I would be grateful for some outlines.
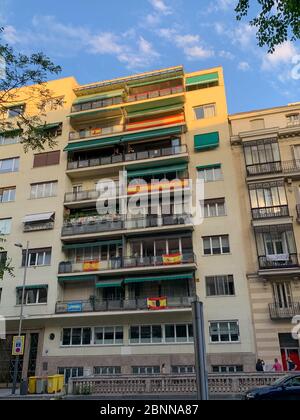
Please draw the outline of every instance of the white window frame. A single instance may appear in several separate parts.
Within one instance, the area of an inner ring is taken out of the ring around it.
[[[234,276],[232,275],[215,275],[213,276],[206,276],[205,279],[206,293],[206,297],[233,297],[236,295],[235,292],[235,285]],[[215,289],[218,293],[223,287],[224,292],[227,288],[228,292],[230,289],[229,284],[233,282],[234,293],[232,294],[219,294],[217,293],[213,295],[208,294],[208,280],[213,280]],[[219,286],[219,282],[224,283],[220,285]]]
[[[221,235],[219,236],[212,236],[204,237],[202,238],[203,242],[203,256],[210,256],[225,255],[229,255],[231,251],[230,248],[230,246],[229,235]],[[218,238],[219,240],[219,247],[221,251],[221,252],[217,254],[213,252],[214,247],[213,246],[213,239],[215,239]],[[204,241],[206,240],[209,239],[210,241],[210,254],[206,254],[205,251]],[[226,247],[223,246],[223,238],[224,238],[226,237],[228,238],[229,252],[225,252],[222,250]]]
[[[204,217],[207,218],[220,217],[224,217],[227,215],[226,208],[225,199],[221,198],[219,199],[215,199],[207,200],[207,202],[204,201]],[[223,209],[224,207],[224,214],[220,214],[220,211],[221,205]],[[215,214],[212,214],[211,212],[211,208],[214,208],[215,210]],[[206,212],[207,210],[207,214]]]
[[[38,289],[29,289],[31,288],[25,289],[24,304],[24,305],[28,306],[45,305],[48,303],[48,288],[42,288],[42,287]],[[36,297],[36,301],[34,302],[28,302],[29,298],[27,293],[31,291],[37,291]],[[40,296],[40,291],[46,289],[47,291],[47,298],[46,302],[39,302]],[[17,293],[21,291],[22,293],[22,289],[18,289]],[[17,302],[17,306],[22,306],[20,305],[22,304]],[[18,296],[17,297],[18,299]]]
[[[19,164],[20,158],[18,157],[14,157],[16,158],[0,159],[0,173],[7,173],[14,172],[18,172],[19,168]],[[1,169],[2,165],[3,162],[7,162],[9,161],[13,162],[12,163],[11,167],[12,168],[3,170]]]
[[[0,219],[0,237],[1,235],[5,236],[10,235],[12,227],[12,218],[3,218],[5,219]],[[1,228],[1,223],[2,221],[7,228],[6,231],[2,231]]]
[[[195,121],[196,120],[199,121],[201,120],[213,118],[217,116],[217,114],[216,103],[210,103],[208,104],[207,104],[196,106],[193,108]],[[203,111],[203,118],[198,118],[197,115],[197,111],[198,109],[202,109]],[[207,114],[207,110],[213,108],[214,108],[214,115],[209,115]]]
[[[230,374],[239,373],[243,373],[244,369],[244,366],[242,365],[213,365],[212,368],[212,373],[218,374],[215,372],[214,373],[213,368],[218,368],[219,372],[218,373],[221,374]],[[242,371],[238,370],[238,367],[242,367],[243,369]],[[226,370],[226,372],[224,372],[223,373],[222,368],[225,368]],[[234,371],[235,372],[230,372],[230,369],[233,369]]]
[[[52,181],[48,182],[32,184],[31,183],[30,199],[41,199],[45,198],[56,197],[57,193],[58,181]],[[46,194],[46,189],[49,185],[50,186],[50,190],[49,194]],[[42,193],[41,195],[38,188],[42,188]]]
[[[202,172],[203,174],[203,179],[205,183],[223,181],[224,179],[222,168],[222,166],[217,166],[215,167],[203,169],[198,170],[198,176],[201,180],[202,178],[199,176]],[[216,173],[217,169],[220,173],[220,178],[216,178]],[[209,173],[213,174],[212,175],[211,179],[209,179],[208,174]]]
[[[66,327],[62,329],[61,336],[61,346],[64,347],[72,347],[76,348],[77,347],[91,347],[93,342],[93,328],[89,326],[90,327]],[[80,329],[81,331],[81,343],[77,345],[72,344],[72,342],[73,330],[77,330],[75,329]],[[86,330],[84,329],[89,329],[91,333],[90,336],[90,344],[83,344],[83,330]],[[67,344],[63,344],[63,338],[65,329],[66,330],[71,330],[70,339],[70,344],[66,345]]]
[[[121,367],[122,366],[95,366],[94,369],[94,375],[97,376],[107,376],[111,375],[114,376],[121,375],[122,372]],[[96,372],[97,371],[99,372]]]
[[[0,146],[12,145],[15,144],[19,143],[21,139],[20,138],[19,136],[12,137],[8,137],[2,136],[0,134]]]
[[[109,346],[122,345],[124,342],[124,328],[121,326],[116,326],[112,327],[108,326],[104,326],[102,327],[94,327],[93,330],[93,342],[95,346]],[[105,334],[106,330],[113,330],[113,342],[111,343],[105,342]],[[99,330],[102,329],[102,334],[103,338],[102,339],[102,343],[98,342],[96,342],[96,330]],[[116,333],[121,331],[116,331],[118,330],[122,330],[123,338],[121,342],[117,341],[116,337]]]
[[[178,375],[189,374],[194,374],[195,372],[195,366],[191,365],[172,365],[171,368],[171,373],[174,374]]]
[[[0,188],[0,192],[2,192],[2,194],[0,196],[0,203],[6,203],[13,202],[15,201],[16,191],[16,187],[10,187],[6,188]],[[8,200],[3,200],[4,194],[7,193],[8,193]]]
[[[240,321],[235,320],[225,321],[227,320],[223,321],[209,321],[209,332],[210,344],[237,344],[241,343],[240,329],[239,322]],[[231,323],[235,323],[237,325],[238,329],[238,340],[236,341],[232,340],[232,335],[230,331],[230,325]],[[219,340],[218,341],[214,341],[212,340],[212,336],[216,336],[217,334],[212,334],[211,329],[213,324],[217,324],[218,325],[218,336]],[[220,325],[222,324],[226,324],[227,322],[228,332],[226,333],[222,333],[220,329]],[[223,334],[229,335],[229,341],[221,341],[221,335],[225,335]]]
[[[36,250],[29,250],[27,265],[27,267],[36,267],[49,266],[51,265],[52,249],[52,248],[47,249],[49,250],[40,250],[42,251]],[[50,254],[50,262],[49,264],[45,264],[45,262],[47,254]],[[33,257],[33,254],[37,254],[35,256],[35,263],[31,265],[31,261]],[[42,264],[38,264],[39,259],[41,254],[42,254],[42,259],[43,263]]]
[[[132,374],[139,375],[155,375],[160,374],[160,370],[161,370],[159,365],[154,365],[152,366],[132,366]],[[143,372],[144,369],[147,372]],[[149,371],[150,369],[151,371],[150,373]],[[159,369],[159,373],[158,371]],[[147,371],[148,370],[148,373]]]

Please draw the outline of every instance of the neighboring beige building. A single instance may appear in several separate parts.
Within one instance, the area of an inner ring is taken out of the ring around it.
[[[300,343],[292,338],[293,318],[300,315],[300,277],[299,258],[300,230],[299,226],[300,214],[300,103],[281,107],[248,112],[233,115],[229,117],[231,128],[231,140],[238,190],[241,201],[243,216],[243,235],[240,242],[248,252],[247,263],[247,270],[258,357],[264,359],[267,364],[272,365],[275,358],[282,359],[284,368],[287,368],[286,359],[290,358],[300,367]]]
[[[64,373],[66,377],[87,374],[156,374],[165,364],[167,372],[184,374],[193,371],[194,351],[190,302],[197,293],[205,305],[206,339],[209,371],[225,373],[255,370],[256,352],[248,280],[250,249],[241,238],[249,234],[244,222],[246,204],[236,198],[245,187],[236,172],[236,153],[232,153],[223,75],[221,67],[188,74],[180,66],[173,68],[81,86],[72,78],[49,82],[56,95],[65,97],[64,108],[48,114],[49,129],[57,130],[58,147],[46,154],[24,153],[19,142],[4,140],[0,146],[0,188],[2,192],[0,207],[0,230],[6,234],[8,255],[12,257],[16,278],[5,276],[1,288],[0,314],[6,316],[9,336],[6,342],[0,342],[0,382],[9,381],[11,337],[16,333],[20,306],[19,288],[22,283],[21,251],[13,243],[30,241],[30,256],[28,273],[24,327],[26,350],[22,365],[23,375]],[[189,179],[195,184],[198,177],[205,180],[204,224],[194,225],[189,214],[178,214],[174,197],[171,192],[171,210],[166,214],[163,199],[166,193],[164,185],[150,187],[151,181],[178,178],[176,185],[191,193]],[[118,181],[118,206],[114,215],[104,217],[97,214],[96,205],[99,195],[95,186],[103,177]],[[148,202],[142,216],[120,217],[120,209],[140,187],[151,197],[158,191],[157,214],[147,215]],[[134,185],[126,183],[125,174],[129,181],[138,178],[144,181]]]

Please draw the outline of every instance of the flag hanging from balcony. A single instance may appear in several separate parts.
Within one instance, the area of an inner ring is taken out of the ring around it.
[[[98,261],[85,261],[83,264],[83,270],[84,272],[99,271],[100,269],[100,262]]]
[[[182,254],[178,253],[175,254],[163,255],[163,264],[166,265],[174,265],[181,264],[182,262]]]
[[[166,309],[167,307],[167,298],[165,297],[162,297],[158,298],[148,298],[147,301],[147,306],[149,310],[159,310]]]

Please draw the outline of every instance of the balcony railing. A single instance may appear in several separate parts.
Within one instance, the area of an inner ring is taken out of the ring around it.
[[[108,165],[116,164],[126,162],[130,162],[142,160],[153,159],[163,157],[167,157],[189,153],[186,145],[181,146],[177,146],[164,148],[160,148],[152,150],[137,152],[127,153],[123,153],[106,157],[97,157],[84,160],[72,161],[68,162],[67,169],[72,170],[92,167]]]
[[[250,176],[255,176],[267,174],[278,173],[282,172],[282,164],[280,160],[276,162],[261,163],[259,164],[247,165],[247,176],[252,177]]]
[[[89,138],[104,136],[122,132],[124,131],[124,129],[123,125],[113,125],[115,126],[106,127],[102,127],[91,129],[86,129],[78,131],[74,131],[69,133],[69,139],[70,141],[74,141]]]
[[[296,160],[297,159],[293,160],[287,161],[282,162],[282,165],[283,173],[300,173],[300,160]]]
[[[300,303],[298,302],[296,303],[292,303],[285,307],[277,303],[273,303],[269,305],[270,316],[272,320],[278,320],[291,319],[295,317],[296,315],[300,315]]]
[[[67,313],[75,313],[98,312],[121,311],[127,311],[148,310],[148,303],[146,298],[133,298],[125,300],[124,299],[114,300],[109,300],[91,299],[87,301],[77,301],[61,302],[57,302],[56,307],[56,314]],[[182,296],[178,297],[167,297],[167,307],[159,310],[178,308],[186,308],[190,307],[193,298],[188,296]]]
[[[23,232],[32,232],[37,231],[50,230],[54,229],[54,221],[50,221],[52,222],[36,223],[32,224],[28,223],[25,223],[23,228]]]
[[[167,96],[174,94],[178,94],[184,92],[184,87],[182,86],[175,86],[177,87],[166,88],[158,90],[147,92],[140,93],[133,95],[128,96],[127,101],[128,102],[142,101],[143,100],[152,99]]]
[[[80,262],[72,263],[74,262],[60,262],[58,270],[59,274],[84,273],[98,272],[112,270],[152,267],[164,267],[177,266],[189,264],[194,264],[196,260],[195,255],[191,252],[183,252],[182,254],[158,256],[140,257],[116,257],[109,260],[102,261],[98,260],[87,260]]]
[[[287,205],[282,205],[284,206],[275,206],[271,207],[259,208],[252,209],[252,218],[255,220],[259,219],[263,219],[279,217],[285,217],[289,216],[289,209]]]
[[[96,216],[93,221],[91,217],[87,219],[83,218],[79,221],[78,219],[71,220],[65,223],[64,227],[62,229],[62,236],[67,236],[80,235],[112,231],[134,229],[142,229],[167,226],[185,225],[193,223],[192,222],[191,216],[187,215],[175,215],[155,216],[153,215],[145,217],[124,220],[116,215],[115,220],[100,219]],[[91,220],[88,222],[84,220]]]
[[[117,105],[123,103],[123,99],[120,95],[120,97],[111,98],[100,100],[88,102],[80,104],[76,104],[72,106],[71,112],[74,113],[101,108],[105,108],[110,106]]]
[[[260,269],[277,269],[288,268],[297,267],[298,265],[298,257],[296,253],[292,254],[281,254],[264,256],[260,256],[259,259],[259,263]]]

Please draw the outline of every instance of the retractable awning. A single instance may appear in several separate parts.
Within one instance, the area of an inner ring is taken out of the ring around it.
[[[23,223],[29,223],[43,221],[48,221],[53,217],[55,213],[53,212],[49,212],[47,213],[43,213],[31,215],[28,215],[23,218]]]
[[[178,74],[177,76],[171,77],[167,77],[155,80],[149,80],[146,82],[139,82],[139,83],[135,81],[131,82],[128,82],[128,86],[131,88],[141,87],[155,84],[162,83],[178,79],[182,79],[183,78],[183,74]]]
[[[123,282],[123,280],[121,279],[111,279],[109,280],[102,280],[96,283],[96,288],[106,288],[121,287]]]
[[[124,92],[124,90],[118,90],[110,92],[109,92],[96,95],[92,95],[83,97],[78,97],[73,103],[73,105],[86,103],[89,102],[101,100],[108,99],[120,96],[122,96]]]
[[[202,84],[210,83],[215,82],[219,80],[219,76],[218,72],[212,72],[214,73],[209,73],[207,74],[189,77],[186,80],[186,85],[189,86],[197,85]]]
[[[196,169],[200,171],[203,170],[212,169],[216,169],[221,168],[221,163],[215,163],[217,164],[213,164],[201,166],[197,166]]]
[[[58,281],[61,282],[94,282],[97,280],[97,276],[93,275],[84,275],[82,276],[64,276],[58,277]]]
[[[219,132],[211,132],[213,133],[200,134],[195,136],[194,139],[194,146],[196,151],[198,151],[215,148],[218,147],[220,143],[220,139]]]
[[[120,143],[121,139],[120,135],[115,137],[111,137],[107,138],[96,139],[88,141],[83,141],[75,143],[69,143],[67,147],[63,150],[66,152],[95,149],[107,146],[114,145]]]
[[[47,289],[48,287],[48,285],[27,285],[26,284],[25,289]],[[23,289],[23,286],[17,286],[16,289],[19,290]]]
[[[123,136],[121,140],[123,142],[131,142],[141,140],[151,139],[153,138],[171,135],[177,135],[182,134],[183,129],[183,125],[178,125],[180,126],[176,126],[167,128],[158,129],[130,134]]]
[[[168,106],[161,106],[148,109],[144,110],[137,111],[127,112],[127,117],[130,118],[145,117],[160,114],[169,112],[182,110],[184,109],[184,105],[183,103],[179,103],[171,106],[167,105]]]
[[[86,249],[84,248],[95,247],[103,246],[108,245],[106,246],[113,245],[122,245],[122,240],[111,240],[109,241],[100,241],[89,243],[81,243],[65,245],[63,246],[63,250]]]
[[[143,277],[135,278],[133,277],[125,278],[124,282],[125,284],[142,283],[150,282],[165,281],[170,281],[185,280],[193,279],[194,277],[193,273],[184,273],[186,274],[171,275],[161,276]]]
[[[185,171],[188,168],[188,164],[184,163],[186,164],[171,165],[167,166],[152,167],[145,169],[145,168],[133,171],[128,171],[127,174],[128,178],[135,178],[150,175],[155,175],[168,173]]]

